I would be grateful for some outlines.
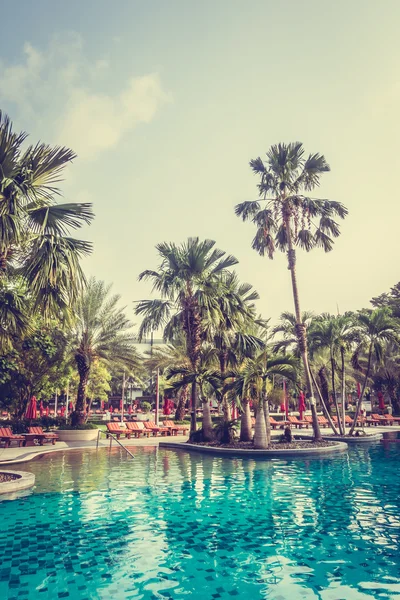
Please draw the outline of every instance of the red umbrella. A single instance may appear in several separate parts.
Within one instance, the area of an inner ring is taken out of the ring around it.
[[[280,406],[280,412],[283,413],[286,411],[286,406],[284,401],[283,401]]]
[[[378,393],[379,408],[380,410],[384,410],[385,409],[385,405],[384,396],[380,390]]]
[[[63,405],[61,408],[60,412],[60,416],[63,417],[65,416],[66,408],[67,407]]]
[[[46,416],[49,416],[49,406],[47,406],[45,412]]]
[[[27,419],[36,419],[37,417],[37,401],[35,396],[32,396],[26,410],[26,415],[25,415]]]
[[[113,413],[113,408],[111,405],[109,408],[109,412],[112,413]]]
[[[286,382],[284,379],[283,383],[284,399],[285,408],[286,418],[288,418],[289,407],[288,404],[288,396],[286,390]]]
[[[303,414],[306,409],[305,401],[305,397],[303,392],[301,391],[299,395],[299,406],[300,420],[303,420]]]
[[[73,405],[71,401],[69,403],[69,410],[70,412],[73,411]]]
[[[100,407],[103,412],[104,410],[104,401],[101,401],[101,403]]]
[[[132,406],[133,405],[129,405],[128,410],[128,414],[132,414],[133,411]]]
[[[43,403],[41,400],[39,407],[40,417],[44,416],[43,415],[44,409]]]

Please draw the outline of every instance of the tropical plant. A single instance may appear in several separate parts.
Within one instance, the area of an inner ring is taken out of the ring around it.
[[[138,336],[140,340],[152,331],[162,328],[165,341],[171,341],[179,331],[184,333],[187,352],[193,374],[199,370],[201,346],[206,323],[222,320],[223,316],[219,299],[227,289],[224,279],[228,269],[237,263],[236,259],[215,247],[215,242],[211,240],[201,241],[197,238],[190,238],[180,246],[170,243],[162,243],[156,246],[161,259],[158,271],[146,270],[140,274],[139,280],[150,280],[153,284],[153,290],[161,294],[161,299],[151,300],[143,300],[137,303],[135,313],[143,317]],[[191,384],[191,431],[196,431],[196,413],[198,386],[196,377]]]
[[[57,187],[64,169],[76,157],[72,151],[63,147],[52,147],[41,143],[22,149],[27,134],[14,132],[9,118],[0,111],[0,275],[4,293],[8,293],[8,301],[2,311],[0,319],[3,337],[5,331],[12,334],[13,330],[24,325],[23,312],[23,298],[14,293],[14,298],[9,297],[13,287],[13,278],[17,275],[24,283],[34,310],[38,310],[46,317],[69,313],[82,288],[84,277],[79,260],[91,251],[91,244],[69,237],[69,231],[91,222],[93,215],[90,203],[57,203],[56,199],[60,192]]]
[[[311,354],[316,351],[326,348],[329,352],[330,370],[333,401],[335,405],[338,422],[339,431],[343,436],[345,432],[346,365],[345,356],[354,341],[354,316],[351,312],[343,315],[336,315],[324,314],[314,319],[312,326],[308,333]],[[336,390],[336,374],[338,370],[340,372],[341,388],[341,406],[339,407]],[[321,371],[319,375],[323,375]]]
[[[110,295],[111,286],[91,278],[77,303],[75,311],[75,318],[70,330],[70,344],[76,364],[79,377],[76,406],[70,418],[73,425],[84,423],[87,418],[87,387],[93,365],[97,360],[110,368],[114,366],[125,366],[131,369],[140,364],[140,359],[134,346],[135,338],[131,329],[131,324],[124,313],[124,309],[118,306],[120,298],[118,295]]]
[[[271,440],[271,433],[267,392],[267,382],[272,380],[273,376],[281,376],[293,381],[297,381],[298,375],[297,371],[298,361],[294,356],[274,354],[269,348],[265,348],[253,358],[245,359],[237,372],[234,373],[234,382],[231,387],[234,393],[239,399],[244,410],[243,428],[247,433],[249,426],[248,422],[249,414],[247,407],[251,398],[257,405],[257,412],[255,425],[254,442],[254,448],[267,448]],[[247,438],[246,433],[241,439]]]
[[[314,437],[317,441],[322,438],[318,422],[311,375],[308,360],[306,329],[302,319],[297,281],[296,264],[296,246],[309,251],[316,247],[321,247],[327,252],[333,248],[333,238],[339,237],[340,231],[334,217],[345,218],[348,210],[339,202],[313,198],[305,194],[319,186],[321,174],[331,170],[324,156],[316,153],[305,158],[303,144],[297,143],[280,144],[270,147],[265,163],[260,157],[250,161],[251,170],[259,177],[258,191],[260,200],[254,201],[247,201],[237,205],[234,212],[244,220],[251,220],[258,228],[251,246],[262,256],[267,255],[272,259],[276,249],[287,253],[288,267],[291,273],[291,277],[296,320],[296,334],[303,363],[306,382],[312,410]],[[262,208],[261,203],[266,203]]]
[[[398,321],[393,317],[390,309],[386,307],[383,307],[372,310],[365,309],[357,313],[357,324],[355,328],[357,346],[352,359],[354,368],[359,370],[363,369],[359,360],[361,353],[365,352],[367,359],[367,364],[365,370],[361,393],[357,403],[356,410],[352,425],[349,434],[353,434],[360,412],[371,370],[373,356],[374,354],[378,364],[381,364],[385,348],[388,343],[392,343],[398,346],[400,342],[400,329]]]
[[[298,339],[296,333],[296,316],[292,313],[288,311],[283,311],[280,316],[279,324],[272,329],[272,335],[281,337],[275,342],[273,347],[275,352],[287,352],[301,356],[300,355],[299,350]],[[314,313],[307,311],[303,311],[301,317],[301,321],[306,329],[308,330],[314,318]]]

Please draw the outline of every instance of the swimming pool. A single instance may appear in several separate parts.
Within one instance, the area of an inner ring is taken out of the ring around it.
[[[0,502],[2,533],[0,540],[0,599],[27,600],[68,598],[72,600],[107,599],[249,599],[294,600],[298,599],[357,600],[400,597],[399,565],[400,510],[399,444],[376,444],[369,448],[353,447],[345,454],[323,459],[258,461],[246,459],[227,459],[154,448],[136,448],[134,461],[119,450],[57,453],[23,465],[23,469],[36,473],[36,487],[19,499]]]

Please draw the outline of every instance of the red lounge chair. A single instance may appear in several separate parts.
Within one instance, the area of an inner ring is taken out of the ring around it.
[[[43,431],[42,427],[36,426],[32,426],[34,427],[29,427],[28,430],[29,434],[34,434],[41,438],[45,441],[51,441],[54,446],[55,442],[59,439],[57,435],[55,433],[45,432]]]
[[[19,447],[24,444],[25,440],[24,436],[20,435],[14,435],[11,430],[10,428],[4,427],[0,429],[0,443],[1,441],[5,442],[5,446],[6,448],[10,447],[12,441],[16,441],[17,442]]]
[[[395,421],[395,419],[390,415],[380,415],[375,413],[371,415],[371,418],[378,421],[380,424],[385,425],[393,425]]]
[[[380,417],[380,415],[374,414],[366,418],[364,421],[368,426],[377,426],[381,424],[384,425],[385,423],[383,422],[382,424]],[[360,420],[362,424],[363,421],[363,418],[361,416]]]
[[[178,431],[183,433],[183,435],[186,435],[189,429],[189,427],[188,426],[175,424],[172,420],[165,420],[163,423],[164,427],[170,428],[172,430]]]
[[[288,416],[288,419],[289,425],[293,425],[296,427],[294,428],[299,428],[303,427],[303,424],[307,429],[309,425],[309,422],[304,420],[300,420],[296,417],[298,416]]]
[[[318,422],[322,427],[327,427],[329,426],[329,422],[325,417],[321,416],[317,416]],[[305,415],[304,418],[308,423],[312,424],[312,415]]]
[[[345,418],[345,426],[350,427],[353,423],[353,421],[349,415],[346,415]],[[336,425],[338,425],[338,417],[336,416],[332,416],[333,423]]]
[[[145,428],[143,422],[127,422],[126,427],[127,425],[127,429],[133,433],[134,437],[139,438],[141,434],[142,434],[148,438],[149,438],[151,432],[150,430]]]
[[[107,426],[108,432],[115,436],[119,440],[121,435],[125,435],[126,438],[130,439],[131,435],[131,431],[121,427],[122,426],[118,423],[113,422],[111,423],[107,423]],[[107,435],[107,439],[109,437],[108,433]]]
[[[271,426],[274,430],[278,428],[283,428],[289,424],[289,422],[287,421],[278,421],[276,420],[272,417],[270,417],[270,424]],[[255,426],[255,422],[257,420],[253,417],[251,418],[252,428],[256,427]]]
[[[155,422],[145,421],[143,422],[144,426],[153,433],[153,436],[157,436],[159,432],[163,435],[167,435],[169,433],[169,429],[165,427],[160,427],[155,424]]]

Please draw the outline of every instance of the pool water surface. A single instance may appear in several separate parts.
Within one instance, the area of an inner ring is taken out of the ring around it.
[[[356,600],[400,598],[400,476],[400,444],[378,444],[367,447],[357,446],[342,454],[321,459],[271,460],[230,459],[151,447],[134,449],[135,459],[128,458],[120,449],[93,451],[57,453],[18,467],[36,474],[36,487],[16,499],[0,501],[2,532],[0,539],[0,598],[6,600],[28,600],[68,598],[72,600],[96,599],[191,600],[203,599],[338,600]]]

